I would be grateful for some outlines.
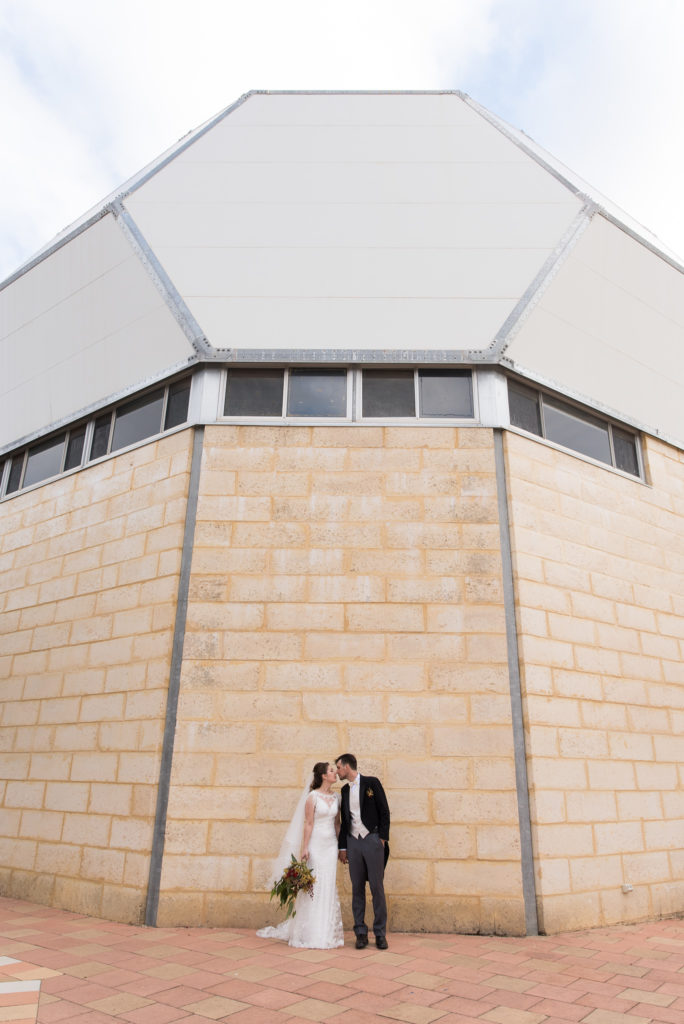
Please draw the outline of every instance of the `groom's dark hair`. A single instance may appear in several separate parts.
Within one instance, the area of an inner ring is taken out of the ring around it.
[[[342,763],[350,767],[353,771],[357,771],[357,759],[353,754],[349,753],[344,754],[339,756],[336,760],[336,764]]]

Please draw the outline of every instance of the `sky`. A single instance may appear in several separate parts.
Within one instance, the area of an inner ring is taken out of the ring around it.
[[[3,154],[0,164],[0,281],[67,226],[169,146],[251,89],[461,90],[540,144],[655,234],[663,244],[684,259],[684,204],[681,193],[684,156],[684,60],[684,0],[344,0],[59,0],[0,0],[0,120]]]

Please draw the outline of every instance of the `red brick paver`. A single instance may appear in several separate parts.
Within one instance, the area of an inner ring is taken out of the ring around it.
[[[298,951],[247,930],[182,928],[150,929],[101,921],[16,900],[0,898],[0,1024],[49,1024],[74,1020],[81,1024],[210,1024],[213,1020],[238,1024],[350,1024],[360,1019],[372,1024],[684,1024],[684,920],[671,920],[545,937],[513,938],[485,936],[389,934],[390,951],[354,950],[352,935],[343,950]]]

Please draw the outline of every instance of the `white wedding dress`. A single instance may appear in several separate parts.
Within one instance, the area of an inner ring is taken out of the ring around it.
[[[313,897],[303,892],[298,894],[295,906],[295,915],[275,927],[268,927],[258,931],[257,936],[285,940],[293,947],[323,949],[344,946],[344,939],[341,912],[336,883],[338,851],[335,821],[339,808],[340,797],[337,793],[324,796],[314,789],[314,823],[309,842],[309,864],[315,876]]]

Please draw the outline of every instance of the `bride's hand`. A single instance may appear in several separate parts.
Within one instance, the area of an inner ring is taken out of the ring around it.
[[[303,850],[302,850],[300,858],[303,862],[304,861],[308,860],[309,856],[309,852],[308,848]]]

